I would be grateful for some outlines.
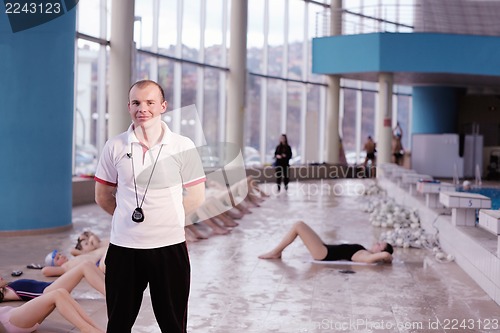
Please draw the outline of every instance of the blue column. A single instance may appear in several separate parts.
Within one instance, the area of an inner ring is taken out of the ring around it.
[[[413,87],[412,125],[412,134],[430,134],[453,133],[457,133],[458,115],[458,98],[463,89],[450,87]]]
[[[1,106],[0,137],[1,147],[0,178],[1,189],[0,202],[0,232],[55,229],[71,225],[72,195],[72,139],[74,99],[74,59],[76,10],[71,10],[48,22],[19,32],[13,32],[2,2],[0,16],[0,94]]]

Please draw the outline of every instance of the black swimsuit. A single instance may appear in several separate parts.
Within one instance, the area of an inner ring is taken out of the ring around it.
[[[43,294],[45,288],[52,284],[52,282],[47,282],[35,280],[27,279],[19,279],[8,284],[7,287],[15,292],[17,296],[21,298],[22,301],[28,301],[39,296]]]
[[[328,245],[324,244],[327,248],[327,254],[323,261],[330,261],[347,260],[351,261],[352,256],[357,252],[361,250],[367,250],[362,245],[356,244],[350,244]]]

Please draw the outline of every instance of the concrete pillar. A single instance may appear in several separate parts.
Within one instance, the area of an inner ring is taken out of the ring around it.
[[[339,131],[340,98],[340,76],[334,75],[328,75],[327,107],[326,114],[326,128],[325,137],[326,141],[325,145],[326,149],[326,153],[325,162],[331,164],[335,164],[339,163],[340,140]]]
[[[393,73],[379,73],[379,87],[378,106],[376,118],[377,122],[376,126],[377,160],[377,164],[386,163],[391,162],[392,146],[392,106],[393,84]]]
[[[2,163],[0,163],[0,182],[2,189],[0,208],[2,215],[0,222],[0,234],[52,231],[70,228],[72,224],[72,157],[75,68],[75,34],[76,10],[70,10],[57,18],[22,31],[14,32],[6,12],[0,13],[0,98],[2,102],[2,119],[0,123],[0,139],[2,143]],[[16,14],[11,14],[12,23],[16,18]]]
[[[328,84],[329,82],[327,97],[326,122],[325,148],[326,150],[325,162],[332,164],[336,164],[339,163],[340,140],[339,131],[340,98],[340,75],[328,75]],[[331,14],[330,31],[331,35],[342,35],[342,0],[333,0],[331,3]]]
[[[244,127],[245,96],[246,68],[247,67],[246,60],[247,22],[248,0],[233,0],[231,4],[230,40],[229,61],[229,69],[227,85],[227,102],[226,135],[226,141],[235,144],[243,149],[244,143],[243,131]]]
[[[133,40],[134,22],[134,8],[135,0],[114,0],[112,1],[110,47],[110,58],[109,95],[109,108],[108,133],[109,137],[113,137],[127,129],[131,122],[130,116],[127,111],[128,91],[132,82],[132,65],[134,67],[132,54],[134,46]]]

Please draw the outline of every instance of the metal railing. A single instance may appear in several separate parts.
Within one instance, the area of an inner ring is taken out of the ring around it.
[[[347,35],[380,32],[430,32],[494,36],[500,36],[500,1],[456,0],[415,0],[413,5],[387,5],[381,4],[374,6],[365,6],[357,8],[344,8],[340,10],[341,23],[342,27],[342,34]],[[331,36],[331,11],[328,7],[321,11],[316,13],[316,37]]]

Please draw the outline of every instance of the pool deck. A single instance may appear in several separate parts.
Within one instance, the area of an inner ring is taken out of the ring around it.
[[[426,206],[424,197],[420,195],[411,195],[407,190],[400,187],[390,180],[382,177],[378,180],[378,184],[387,191],[388,195],[392,198],[399,204],[409,207],[417,208],[420,216],[423,228],[428,231],[435,230],[439,231],[439,239],[442,247],[446,252],[455,256],[455,261],[496,303],[500,305],[500,259],[497,254],[499,244],[498,237],[487,231],[477,226],[452,226],[451,214],[442,209],[430,208]],[[500,187],[498,182],[482,183],[483,187]]]
[[[274,333],[374,332],[409,333],[414,332],[445,333],[454,320],[467,323],[469,329],[460,332],[494,332],[493,323],[499,328],[500,306],[468,275],[455,262],[438,263],[430,250],[410,248],[395,248],[393,265],[377,265],[373,266],[326,264],[319,265],[312,262],[306,249],[298,238],[284,253],[281,260],[259,260],[258,255],[269,250],[276,244],[295,221],[303,220],[312,226],[326,243],[352,242],[370,246],[385,229],[372,226],[369,222],[369,215],[363,209],[368,198],[357,195],[357,190],[372,184],[374,180],[336,180],[292,182],[288,192],[276,193],[274,185],[262,185],[272,195],[258,207],[251,208],[252,213],[244,216],[228,235],[212,235],[207,239],[188,244],[192,270],[192,281],[188,319],[188,333],[233,333],[237,332]],[[41,262],[47,252],[57,248],[67,251],[73,247],[76,237],[82,230],[91,229],[103,237],[109,234],[110,217],[94,204],[75,207],[73,211],[73,228],[48,234],[0,237],[0,275],[10,279],[10,272],[15,269],[24,270],[22,277],[53,281],[42,276],[40,271],[27,269],[26,264]],[[83,281],[71,294],[102,328],[106,323],[106,305],[103,297]],[[159,333],[151,305],[149,290],[145,291],[142,308],[133,329],[134,333]],[[56,333],[79,332],[55,311],[42,324],[36,333]],[[440,235],[444,235],[449,224],[444,220],[439,223]],[[434,213],[421,208],[431,219]],[[343,274],[342,270],[353,270],[355,274]],[[18,306],[19,301],[0,304]],[[207,227],[200,226],[201,230],[208,234]]]

